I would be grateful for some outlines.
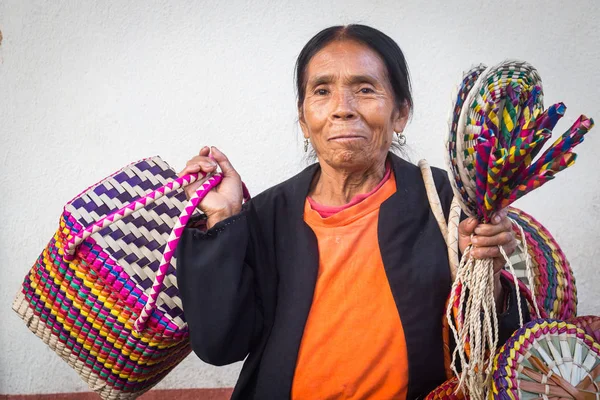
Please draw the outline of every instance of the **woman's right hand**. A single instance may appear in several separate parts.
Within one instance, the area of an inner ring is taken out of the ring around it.
[[[217,166],[221,169],[223,176],[222,182],[215,188],[208,193],[203,200],[199,203],[198,207],[207,217],[207,226],[209,229],[219,222],[240,212],[243,198],[242,183],[240,176],[223,153],[215,147],[210,148],[207,145],[200,150],[199,154],[188,161],[185,168],[179,174],[180,177],[186,174],[202,172],[209,174],[216,171]],[[189,199],[201,185],[200,180],[189,185],[185,189],[186,195]],[[213,160],[208,156],[212,151]]]

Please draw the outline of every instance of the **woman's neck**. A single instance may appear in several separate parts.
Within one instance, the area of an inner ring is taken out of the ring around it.
[[[361,170],[350,170],[334,168],[322,161],[320,171],[316,176],[309,194],[312,199],[320,204],[328,206],[341,206],[347,204],[357,195],[367,193],[373,190],[381,181],[385,174],[385,159],[384,161]]]

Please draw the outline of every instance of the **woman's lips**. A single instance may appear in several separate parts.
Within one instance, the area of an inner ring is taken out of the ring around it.
[[[365,139],[365,137],[364,136],[354,135],[337,135],[339,136],[334,136],[328,139],[330,141],[349,141],[361,139]]]

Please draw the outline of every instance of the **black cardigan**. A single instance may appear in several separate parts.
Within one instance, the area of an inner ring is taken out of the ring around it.
[[[185,230],[177,250],[177,279],[190,332],[192,348],[203,361],[215,365],[223,365],[246,359],[233,394],[233,399],[288,399],[290,395],[300,343],[311,305],[318,272],[319,258],[316,237],[303,218],[305,200],[318,164],[314,164],[292,178],[262,193],[246,204],[242,212],[217,224],[205,233],[190,227]],[[451,285],[446,245],[430,207],[419,168],[393,155],[389,154],[398,190],[381,205],[378,224],[378,240],[384,266],[402,323],[407,347],[409,374],[408,400],[423,396],[445,380],[442,345],[442,316]],[[433,176],[447,218],[453,194],[445,171],[433,168]],[[504,342],[518,327],[518,312],[515,301],[509,301],[509,309],[500,319],[501,338]],[[510,298],[515,298],[514,288],[511,284]]]

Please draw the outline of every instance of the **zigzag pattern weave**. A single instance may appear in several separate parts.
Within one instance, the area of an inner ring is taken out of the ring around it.
[[[574,275],[569,263],[565,255],[548,230],[530,215],[514,207],[509,207],[508,216],[519,224],[524,230],[528,245],[528,252],[532,261],[532,267],[535,284],[535,298],[539,307],[543,309],[548,318],[567,320],[576,316],[577,304],[577,293]],[[528,282],[525,270],[525,258],[521,251],[517,251],[510,257],[518,277],[521,281]],[[520,231],[514,226],[514,233],[520,238]]]
[[[590,336],[576,326],[565,322],[547,319],[533,320],[516,331],[500,350],[494,360],[493,386],[490,392],[490,398],[506,400],[554,398],[567,399],[591,399],[600,397],[600,345]]]
[[[462,391],[458,390],[459,381],[457,377],[453,377],[446,381],[431,392],[425,398],[425,400],[463,400],[466,398]]]
[[[75,369],[89,385],[105,399],[127,399],[136,397],[156,384],[190,353],[188,329],[184,319],[174,274],[174,252],[185,225],[196,209],[196,205],[221,179],[219,173],[206,179],[190,202],[186,201],[182,187],[196,180],[197,176],[176,177],[175,172],[157,156],[130,165],[86,190],[66,205],[59,222],[59,228],[26,277],[12,307],[24,320],[28,327]]]

